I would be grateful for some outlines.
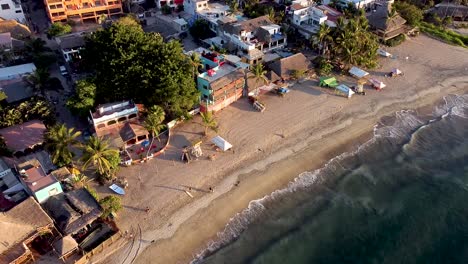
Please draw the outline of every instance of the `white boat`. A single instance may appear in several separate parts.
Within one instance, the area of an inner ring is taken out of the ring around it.
[[[112,184],[112,185],[108,187],[116,193],[120,195],[124,195],[125,194],[125,190],[117,185],[116,184]]]
[[[377,52],[378,54],[384,57],[392,57],[392,54],[384,50],[380,49],[378,49]]]

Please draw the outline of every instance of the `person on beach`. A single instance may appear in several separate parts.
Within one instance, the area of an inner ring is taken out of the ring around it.
[[[212,194],[214,191],[212,187],[209,187],[209,190]]]
[[[146,207],[145,210],[146,213],[149,213],[150,208],[148,207]]]

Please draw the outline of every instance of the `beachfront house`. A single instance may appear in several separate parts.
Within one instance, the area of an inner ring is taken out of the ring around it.
[[[24,186],[26,190],[30,195],[34,196],[39,203],[43,203],[53,196],[62,193],[63,191],[62,187],[59,181],[52,175],[45,172],[40,162],[36,159],[32,159],[22,163],[17,166],[18,171],[20,175],[20,179]]]
[[[222,27],[223,36],[228,42],[228,48],[242,58],[244,62],[251,64],[261,63],[264,58],[264,53],[285,47],[287,43],[286,34],[282,33],[280,26],[271,22],[267,15],[243,21],[238,21],[224,24]]]
[[[368,16],[369,25],[373,32],[377,35],[380,40],[385,41],[396,37],[406,32],[406,28],[405,26],[406,20],[399,15],[395,10],[392,10],[392,6],[393,0],[383,5],[377,7],[377,9]]]
[[[268,67],[275,73],[283,80],[287,80],[292,78],[295,71],[306,73],[307,71],[311,69],[311,65],[310,60],[308,60],[302,53],[298,53],[291,56],[280,59],[273,62]]]
[[[313,35],[319,31],[320,25],[325,24],[330,27],[336,27],[336,22],[339,17],[343,15],[341,12],[326,5],[311,5],[309,1],[296,1],[290,6],[291,25],[296,28],[299,33],[308,39]]]

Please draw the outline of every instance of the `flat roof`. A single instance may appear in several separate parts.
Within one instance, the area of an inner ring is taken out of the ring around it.
[[[35,71],[36,69],[35,65],[32,63],[27,63],[29,64],[25,64],[8,67],[2,68],[0,68],[0,80],[5,80],[15,78],[19,76],[17,75],[22,75],[31,73]]]
[[[20,151],[24,151],[25,149],[30,148],[43,143],[43,135],[46,130],[46,128],[43,123],[39,120],[32,120],[22,124],[0,129],[0,133],[5,139],[6,146],[14,152]]]
[[[218,67],[218,69],[213,76],[209,76],[207,72],[201,74],[200,77],[206,80],[211,83],[212,82],[225,76],[230,73],[234,72],[236,69],[236,67],[229,65],[231,64],[226,63]]]

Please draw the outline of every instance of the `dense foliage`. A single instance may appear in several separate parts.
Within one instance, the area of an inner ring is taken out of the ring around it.
[[[78,145],[78,138],[82,133],[73,129],[75,128],[68,128],[63,124],[58,124],[48,129],[44,136],[45,148],[51,156],[52,162],[59,167],[71,164],[73,162],[73,158],[75,154],[72,150],[73,147]]]
[[[101,216],[102,218],[106,218],[110,216],[112,214],[116,213],[122,209],[122,205],[120,197],[118,197],[114,195],[109,195],[100,200],[99,201],[100,204],[103,210],[103,212]]]
[[[359,16],[352,18],[345,22],[343,18],[339,18],[335,28],[330,28],[325,25],[321,26],[319,31],[314,38],[315,43],[317,43],[322,54],[326,55],[328,59],[332,58],[347,67],[354,65],[370,68],[377,66],[377,51],[379,44],[376,36],[370,32],[368,22],[362,12]]]
[[[149,105],[160,105],[168,115],[175,117],[185,115],[197,102],[199,97],[192,74],[192,67],[184,55],[180,43],[173,41],[165,43],[160,35],[155,33],[145,33],[139,24],[133,23],[125,23],[119,20],[107,28],[96,32],[87,39],[83,57],[89,68],[95,72],[96,98],[97,103],[131,99]]]
[[[409,24],[413,26],[417,25],[423,18],[423,10],[411,4],[404,2],[395,2],[394,6],[398,12],[407,22]]]
[[[119,168],[120,157],[118,151],[110,146],[108,141],[104,140],[104,139],[92,136],[88,140],[85,144],[81,146],[83,153],[81,160],[83,163],[83,170],[89,167],[93,167],[98,175],[101,182],[104,182],[113,179]]]
[[[422,31],[431,35],[447,42],[451,44],[458,45],[463,47],[467,47],[468,45],[468,36],[465,36],[444,28],[440,26],[433,25],[425,22],[421,22],[420,25],[421,31]]]
[[[73,114],[78,115],[82,117],[89,115],[89,111],[92,110],[95,102],[96,90],[96,86],[93,81],[94,80],[88,79],[85,79],[77,81],[75,90],[76,90],[75,95],[69,98],[66,104],[67,106]]]
[[[0,115],[0,128],[16,125],[35,119],[39,119],[43,121],[47,125],[52,125],[55,121],[55,114],[50,104],[43,100],[37,98],[33,98],[33,99],[23,102],[16,106],[8,106],[1,110]]]
[[[71,32],[72,28],[70,25],[58,22],[56,22],[52,24],[47,31],[47,36],[50,37],[54,37],[63,35],[67,34]]]
[[[201,40],[216,36],[215,35],[211,30],[210,30],[208,22],[202,19],[197,19],[194,23],[189,29],[190,34],[196,39]]]

